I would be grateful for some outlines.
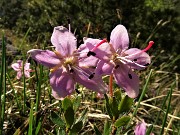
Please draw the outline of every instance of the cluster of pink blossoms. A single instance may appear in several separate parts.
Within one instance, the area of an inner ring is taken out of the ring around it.
[[[137,75],[133,72],[135,69],[140,70],[145,68],[151,62],[149,55],[145,52],[152,46],[154,42],[150,40],[148,47],[142,50],[135,48],[128,49],[129,45],[129,38],[128,33],[126,29],[123,25],[118,25],[111,31],[110,41],[97,39],[88,38],[84,38],[84,44],[81,44],[77,49],[77,40],[74,34],[69,31],[66,27],[60,26],[55,27],[53,33],[51,37],[51,42],[55,48],[55,51],[36,49],[29,50],[28,52],[34,60],[50,69],[50,82],[52,89],[52,95],[57,99],[61,99],[73,93],[75,89],[75,84],[78,83],[86,87],[87,88],[102,94],[106,93],[108,88],[106,84],[103,82],[102,77],[104,75],[113,75],[117,84],[126,92],[129,97],[134,98],[138,96],[139,92],[139,79]]]

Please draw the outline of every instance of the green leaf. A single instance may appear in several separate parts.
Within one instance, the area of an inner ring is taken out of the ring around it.
[[[66,127],[69,128],[71,127],[74,122],[74,111],[72,107],[70,107],[65,111],[64,115],[66,123]]]
[[[121,101],[118,107],[119,112],[121,113],[128,112],[131,108],[133,103],[133,99],[128,97],[127,94]]]
[[[104,127],[103,135],[109,135],[110,133],[110,124],[108,120],[106,120]]]
[[[85,111],[84,109],[80,116],[77,120],[76,123],[80,121],[82,121],[84,124],[86,117],[86,116],[88,109],[86,107]]]
[[[108,97],[105,93],[104,95],[106,102],[106,106],[105,106],[108,114],[112,120],[112,113],[109,101]]]
[[[51,114],[51,118],[52,122],[60,127],[66,126],[65,125],[65,124],[61,118],[60,119],[59,115],[52,111]]]
[[[65,112],[69,107],[72,108],[73,106],[73,105],[70,99],[66,97],[62,102],[62,107],[64,110]]]
[[[75,111],[76,113],[76,111],[79,107],[81,103],[81,96],[77,96],[73,101],[74,112]]]
[[[120,90],[119,89],[114,92],[114,95],[119,103],[121,100],[122,99]]]
[[[124,116],[116,120],[115,124],[113,124],[117,127],[120,127],[125,125],[129,122],[130,118],[129,116]]]
[[[78,121],[80,122],[75,123],[70,131],[72,133],[77,133],[81,130],[83,126],[83,122],[82,121]]]
[[[110,105],[113,116],[116,118],[119,116],[118,103],[115,97],[111,98],[110,99]]]

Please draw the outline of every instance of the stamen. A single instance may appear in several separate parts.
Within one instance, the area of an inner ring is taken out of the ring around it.
[[[93,51],[97,49],[97,47],[98,47],[104,43],[107,42],[107,39],[104,39],[94,47],[91,51]]]
[[[132,75],[129,73],[128,72],[128,76],[131,80],[132,79]]]
[[[97,55],[96,54],[95,52],[89,51],[87,54],[88,57],[92,55],[93,56]]]
[[[148,51],[152,46],[154,43],[154,41],[150,41],[147,47],[141,51],[130,55],[125,56],[126,58],[136,55],[140,54],[140,53]]]
[[[71,73],[75,72],[74,71],[68,63],[69,72]]]
[[[63,57],[58,51],[54,51],[54,52],[59,58],[63,58]]]
[[[73,68],[86,77],[89,78],[90,74],[89,74],[77,66],[73,66]]]
[[[115,69],[119,68],[119,65],[117,65],[116,64]]]
[[[63,65],[60,63],[54,67],[50,69],[50,72],[54,72],[55,71],[60,67]]]
[[[82,93],[77,89],[74,90],[79,94]]]
[[[69,28],[69,32],[71,32],[71,27],[70,22],[70,18],[67,19]]]
[[[89,79],[92,79],[94,77],[95,73],[92,73],[89,77]]]
[[[143,66],[148,66],[150,64],[148,63],[147,63]]]
[[[154,41],[150,41],[147,47],[141,51],[147,52],[145,51],[147,51],[151,48],[154,43]]]
[[[94,51],[102,44],[108,41],[105,39],[102,40],[102,41],[95,46],[92,50],[87,53],[87,55],[88,57],[92,55],[93,56],[95,56],[97,54],[92,51]]]
[[[119,58],[122,63],[125,63],[126,62],[134,64],[140,67],[145,68],[145,66],[139,64],[133,61],[129,60],[124,57],[116,57]]]

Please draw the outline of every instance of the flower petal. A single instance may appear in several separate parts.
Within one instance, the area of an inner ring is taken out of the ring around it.
[[[118,25],[112,30],[110,38],[110,42],[113,46],[115,50],[119,50],[122,51],[128,49],[129,43],[129,38],[128,33],[126,29],[123,25]]]
[[[94,48],[97,44],[101,42],[102,40],[97,39],[87,38],[85,41],[85,43],[89,50],[90,52],[93,48],[93,52],[95,53],[95,57],[99,58],[100,59],[105,61],[109,61],[109,58],[111,55],[112,54],[110,46],[108,43],[104,43],[100,45],[100,46],[95,49]]]
[[[30,68],[30,63],[25,63],[24,65],[24,69],[27,70],[31,69]]]
[[[86,58],[81,58],[79,61],[79,66],[82,67],[86,67],[89,68],[87,67],[95,68],[96,67],[99,60],[99,59],[93,56],[90,56]]]
[[[143,120],[142,122],[137,124],[134,131],[135,135],[145,135],[146,133],[146,124]]]
[[[98,75],[110,75],[111,74],[114,67],[114,65],[110,63],[105,63],[104,61],[100,61],[97,65],[97,67],[95,71],[97,72],[94,72]]]
[[[68,29],[62,26],[57,26],[56,28],[55,26],[53,33],[51,37],[51,41],[52,43],[56,48],[56,50],[64,56],[70,55],[76,50],[77,46],[77,40],[75,36],[70,32],[69,31]]]
[[[29,78],[30,77],[30,73],[29,70],[25,70],[27,71],[24,71],[24,74],[26,78]]]
[[[87,54],[89,51],[89,50],[86,45],[87,44],[81,44],[78,49],[79,57],[79,66],[82,67],[92,67],[93,68],[94,66],[94,69],[97,65],[97,61],[98,63],[99,59],[93,56],[89,56],[88,58]]]
[[[60,63],[60,58],[58,58],[58,56],[53,52],[48,50],[32,49],[33,50],[29,50],[28,53],[30,53],[32,58],[35,60],[39,63],[45,66],[50,68],[54,67],[58,64]]]
[[[141,69],[145,69],[137,65],[138,64],[140,65],[145,66],[151,63],[151,61],[150,57],[147,53],[142,51],[142,50],[136,48],[132,48],[127,50],[123,53],[127,54],[127,56],[125,56],[126,58],[130,60],[135,62],[134,64],[133,63],[129,64],[131,67],[131,68],[140,70]],[[137,63],[136,65],[135,63]]]
[[[18,60],[17,63],[14,63],[10,66],[16,71],[20,71],[22,66],[22,60]]]
[[[94,77],[90,79],[87,78],[90,77],[86,74],[89,74],[90,76],[91,72],[87,69],[83,68],[80,69],[82,69],[81,71],[77,70],[76,69],[76,74],[74,74],[74,76],[76,81],[84,86],[89,89],[97,92],[102,94],[106,93],[107,89],[107,87],[103,81],[101,76],[98,76],[94,75]]]
[[[16,78],[19,80],[22,76],[22,72],[20,71],[18,71],[17,74]]]
[[[16,71],[19,71],[20,69],[20,67],[18,63],[14,63],[10,66]]]
[[[75,82],[71,75],[69,73],[65,72],[64,73],[62,69],[59,69],[55,71],[50,74],[50,83],[52,87],[53,91],[52,93],[55,97],[53,98],[60,99],[67,96],[68,95],[70,95],[75,89]]]
[[[117,84],[126,91],[127,95],[132,98],[136,98],[138,96],[139,92],[139,79],[137,75],[133,72],[132,71],[128,66],[121,63],[119,63],[119,67],[115,69],[114,68],[113,74],[114,72],[114,77],[116,81]]]

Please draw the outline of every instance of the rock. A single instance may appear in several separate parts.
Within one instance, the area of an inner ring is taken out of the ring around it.
[[[21,54],[19,50],[17,49],[19,48],[14,47],[14,46],[10,40],[9,40],[5,37],[6,51],[6,61],[8,65],[11,64],[15,56],[20,55]],[[0,64],[1,62],[2,56],[1,58],[2,52],[2,39],[0,39]]]

